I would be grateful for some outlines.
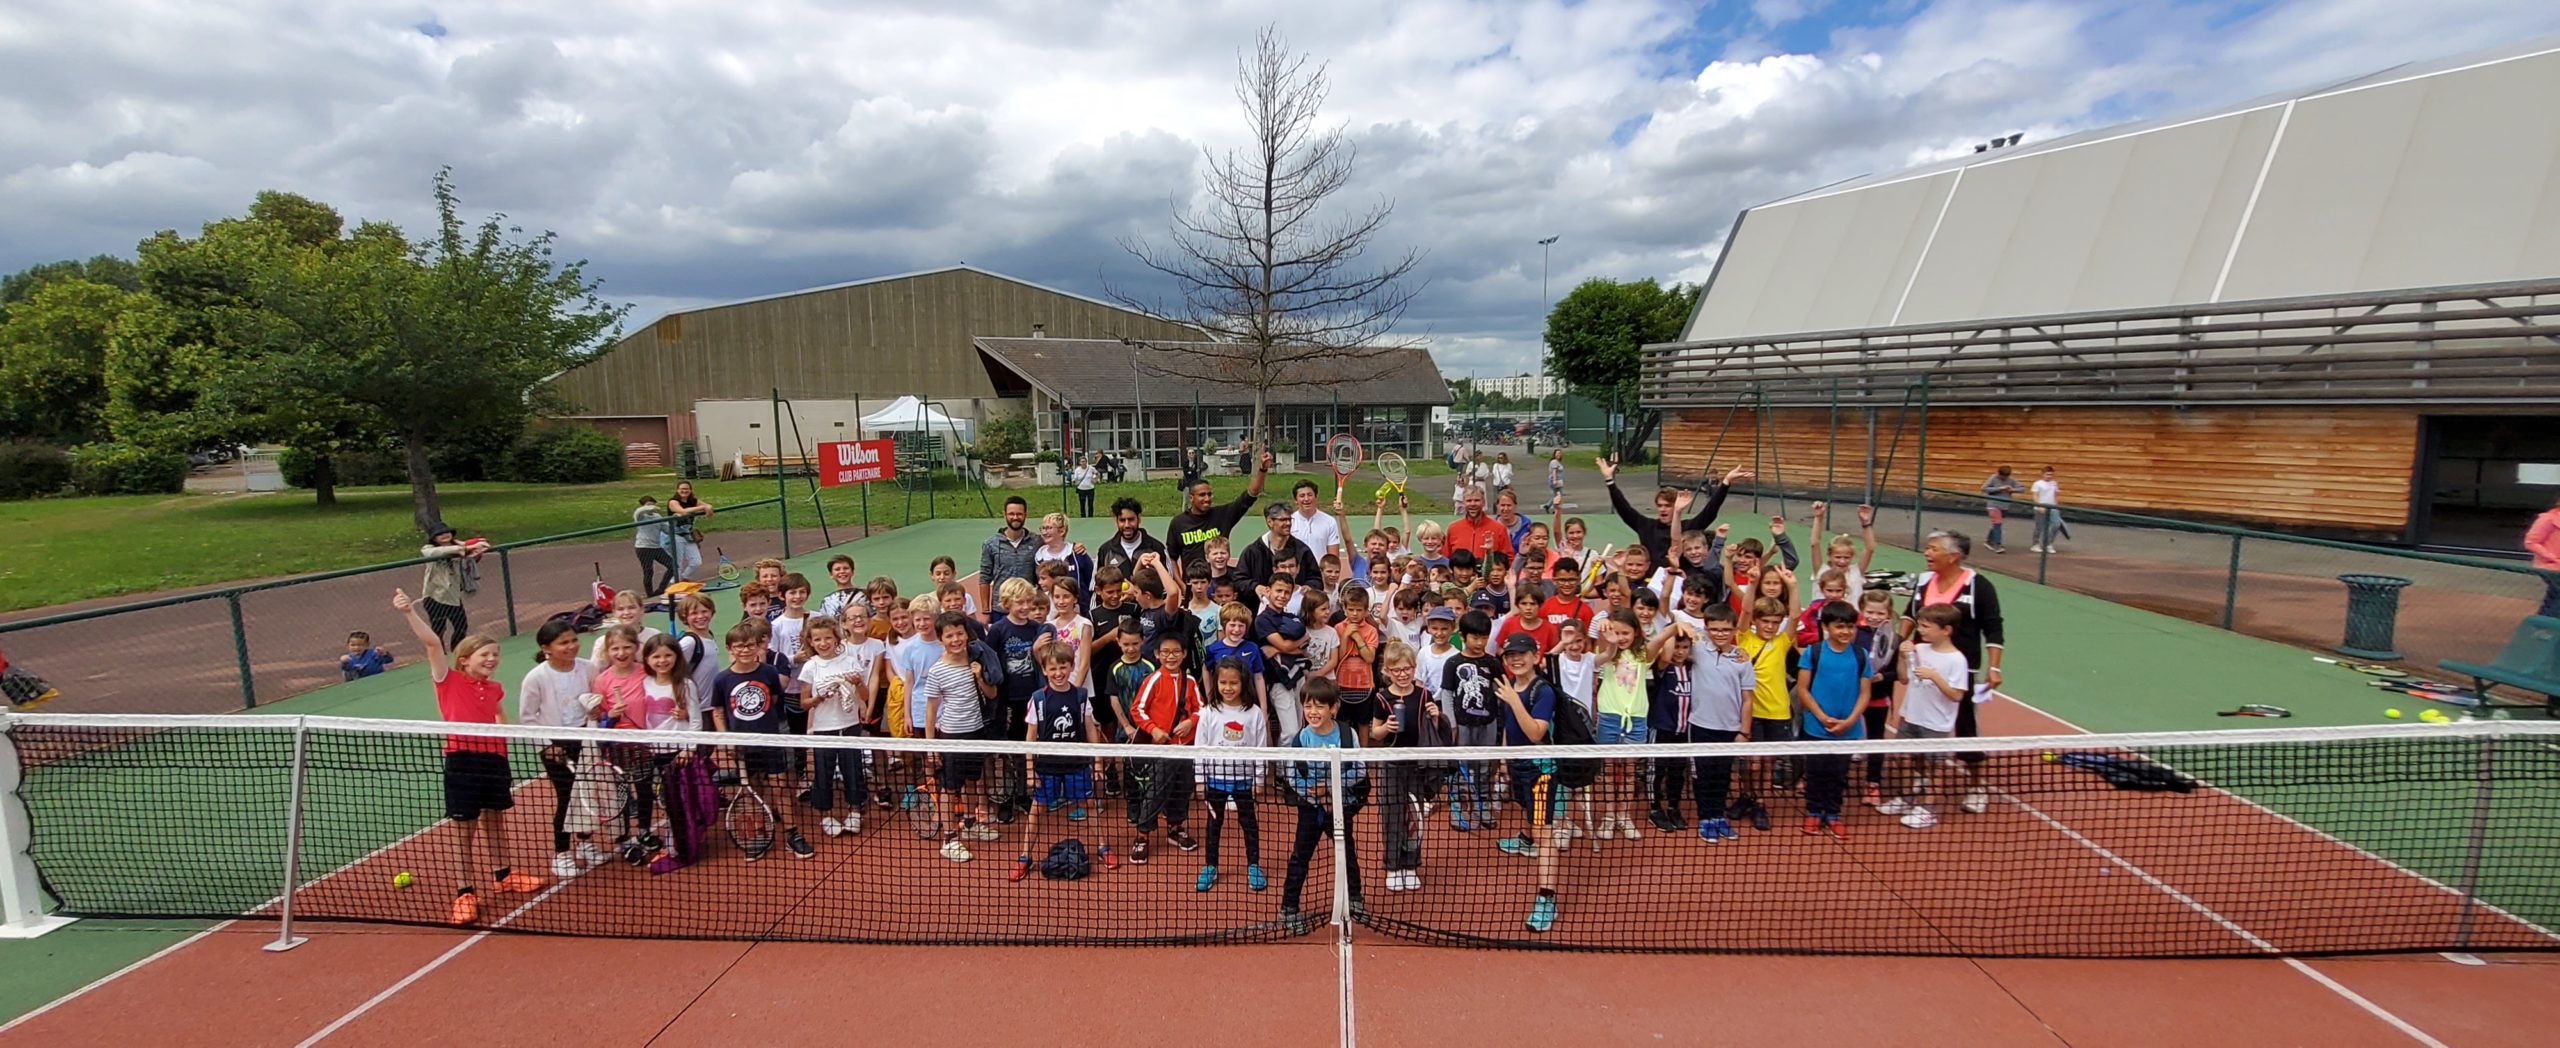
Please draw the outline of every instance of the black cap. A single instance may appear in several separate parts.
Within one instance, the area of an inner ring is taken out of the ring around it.
[[[1501,650],[1504,655],[1519,653],[1539,653],[1541,649],[1535,637],[1527,633],[1511,633],[1502,643]]]
[[[424,529],[427,538],[431,543],[441,536],[449,534],[458,536],[458,531],[445,522],[439,520],[431,523]]]
[[[1278,635],[1284,639],[1293,640],[1303,639],[1306,633],[1305,623],[1299,618],[1293,615],[1285,617],[1281,620],[1276,631]]]

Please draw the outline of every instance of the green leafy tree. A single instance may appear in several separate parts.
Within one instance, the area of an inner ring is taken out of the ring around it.
[[[1555,304],[1546,320],[1547,373],[1626,414],[1615,451],[1632,458],[1649,445],[1659,420],[1656,412],[1637,409],[1642,346],[1676,340],[1701,292],[1697,285],[1675,284],[1666,288],[1653,279],[1621,282],[1596,277],[1580,284]]]
[[[101,254],[85,260],[64,260],[38,264],[0,278],[0,320],[5,320],[11,307],[30,298],[41,288],[56,281],[79,280],[105,285],[127,291],[140,290],[139,271],[134,262],[112,255]]]
[[[433,239],[412,247],[387,226],[362,226],[337,249],[291,251],[283,264],[259,269],[250,293],[256,305],[274,318],[238,329],[258,351],[233,379],[269,389],[273,395],[332,401],[362,410],[403,447],[416,518],[422,528],[442,518],[431,454],[442,443],[470,438],[494,421],[553,406],[544,379],[592,355],[616,332],[628,307],[603,302],[582,261],[561,262],[554,257],[554,233],[527,236],[497,215],[466,229],[448,171],[433,181],[439,220]]]
[[[107,284],[72,276],[41,283],[29,296],[16,302],[0,325],[0,436],[29,437],[65,445],[92,442],[103,435],[104,368],[109,345],[125,313],[140,306],[142,295]]]

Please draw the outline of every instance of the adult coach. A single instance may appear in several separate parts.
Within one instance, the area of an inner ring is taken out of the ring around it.
[[[1027,501],[1020,496],[1010,496],[1003,503],[1003,525],[982,544],[981,558],[974,587],[978,608],[989,610],[990,619],[1001,616],[1003,610],[994,600],[1005,581],[1016,578],[1036,583],[1037,552],[1041,544],[1039,537],[1027,528]]]
[[[1318,504],[1319,486],[1313,479],[1299,479],[1292,487],[1292,534],[1318,557],[1330,554],[1342,557],[1347,568],[1347,549],[1343,528],[1337,517]]]
[[[1966,566],[1971,540],[1960,532],[1940,531],[1929,536],[1922,549],[1927,568],[1916,581],[1900,625],[1904,636],[1912,636],[1917,610],[1931,604],[1950,604],[1960,612],[1950,640],[1963,654],[1975,678],[1970,694],[1959,703],[1954,733],[1960,738],[1978,737],[1977,704],[1991,700],[1993,690],[2003,684],[2004,623],[1996,591],[1991,581]],[[1959,754],[1967,767],[1967,790],[1961,804],[1965,812],[1979,814],[1987,809],[1988,798],[1981,782],[1981,753]]]
[[[2555,500],[2553,507],[2538,516],[2528,529],[2524,538],[2524,546],[2531,555],[2534,567],[2548,573],[2543,576],[2546,592],[2538,612],[2541,616],[2560,617],[2560,500]]]
[[[1649,518],[1637,513],[1616,482],[1617,456],[1611,455],[1595,463],[1609,492],[1613,508],[1619,517],[1636,535],[1638,542],[1649,554],[1649,564],[1671,565],[1669,542],[1678,494],[1671,488],[1658,489],[1653,496],[1654,515]],[[1679,525],[1683,533],[1706,530],[1711,526],[1734,481],[1755,476],[1747,467],[1736,466],[1720,481],[1705,484],[1706,503],[1697,513]]]
[[[1261,592],[1281,566],[1288,567],[1293,578],[1305,582],[1320,579],[1320,563],[1309,545],[1292,535],[1295,515],[1287,506],[1275,503],[1265,508],[1266,533],[1238,553],[1238,570],[1255,592]]]
[[[713,506],[697,497],[690,481],[680,481],[666,503],[666,513],[675,519],[674,532],[677,547],[669,551],[674,555],[676,576],[680,580],[691,579],[702,564],[700,553],[700,521],[713,513]]]
[[[1166,553],[1164,544],[1146,532],[1143,526],[1143,505],[1135,497],[1123,496],[1110,505],[1116,531],[1114,536],[1101,544],[1095,551],[1097,570],[1106,567],[1118,567],[1123,578],[1134,582],[1137,574],[1136,564],[1144,554],[1153,553],[1161,557]]]
[[[1469,483],[1459,491],[1462,513],[1446,530],[1446,549],[1452,552],[1463,549],[1471,552],[1479,564],[1485,564],[1489,554],[1498,550],[1507,557],[1515,553],[1510,533],[1503,523],[1485,513],[1485,488],[1479,484]]]
[[[1205,543],[1212,538],[1228,536],[1261,497],[1272,458],[1268,451],[1255,451],[1249,443],[1246,451],[1253,456],[1254,469],[1245,492],[1224,506],[1212,506],[1212,486],[1204,479],[1196,480],[1185,489],[1186,506],[1169,521],[1169,551],[1185,572],[1192,564],[1207,565]]]

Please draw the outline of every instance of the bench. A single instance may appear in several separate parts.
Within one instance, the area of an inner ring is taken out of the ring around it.
[[[2483,709],[2489,705],[2488,688],[2497,683],[2546,696],[2545,715],[2560,717],[2560,617],[2526,616],[2494,661],[2486,665],[2443,659],[2437,665],[2446,670],[2473,678],[2475,699]]]

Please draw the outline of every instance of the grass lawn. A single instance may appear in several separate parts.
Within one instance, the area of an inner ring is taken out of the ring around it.
[[[257,495],[76,497],[0,503],[0,531],[12,536],[9,556],[0,559],[0,613],[95,598],[273,577],[399,560],[414,556],[422,540],[413,526],[406,487],[340,488],[336,506],[318,507],[307,490]],[[663,497],[674,488],[670,473],[576,487],[475,483],[442,485],[441,503],[447,520],[465,533],[511,542],[625,521],[642,493]],[[1023,494],[1035,515],[1060,508],[1058,489],[989,490],[983,503],[976,491],[951,484],[933,493],[933,516],[984,517],[1009,494]],[[772,478],[695,482],[698,495],[718,508],[774,497]],[[1175,509],[1171,480],[1099,486],[1097,511],[1124,494],[1142,499],[1155,519]],[[870,493],[870,519],[876,524],[899,524],[907,520],[908,498],[885,483]],[[827,490],[823,503],[829,525],[849,525],[861,519],[862,492],[854,487]],[[774,529],[780,516],[771,505],[735,513],[715,513],[711,529]],[[793,478],[790,485],[794,529],[814,522],[805,479]],[[1242,491],[1244,478],[1224,477],[1212,481],[1222,500]],[[1416,491],[1415,511],[1446,509]],[[1285,494],[1288,478],[1272,478],[1271,493]],[[920,492],[913,511],[919,521],[928,515]]]

